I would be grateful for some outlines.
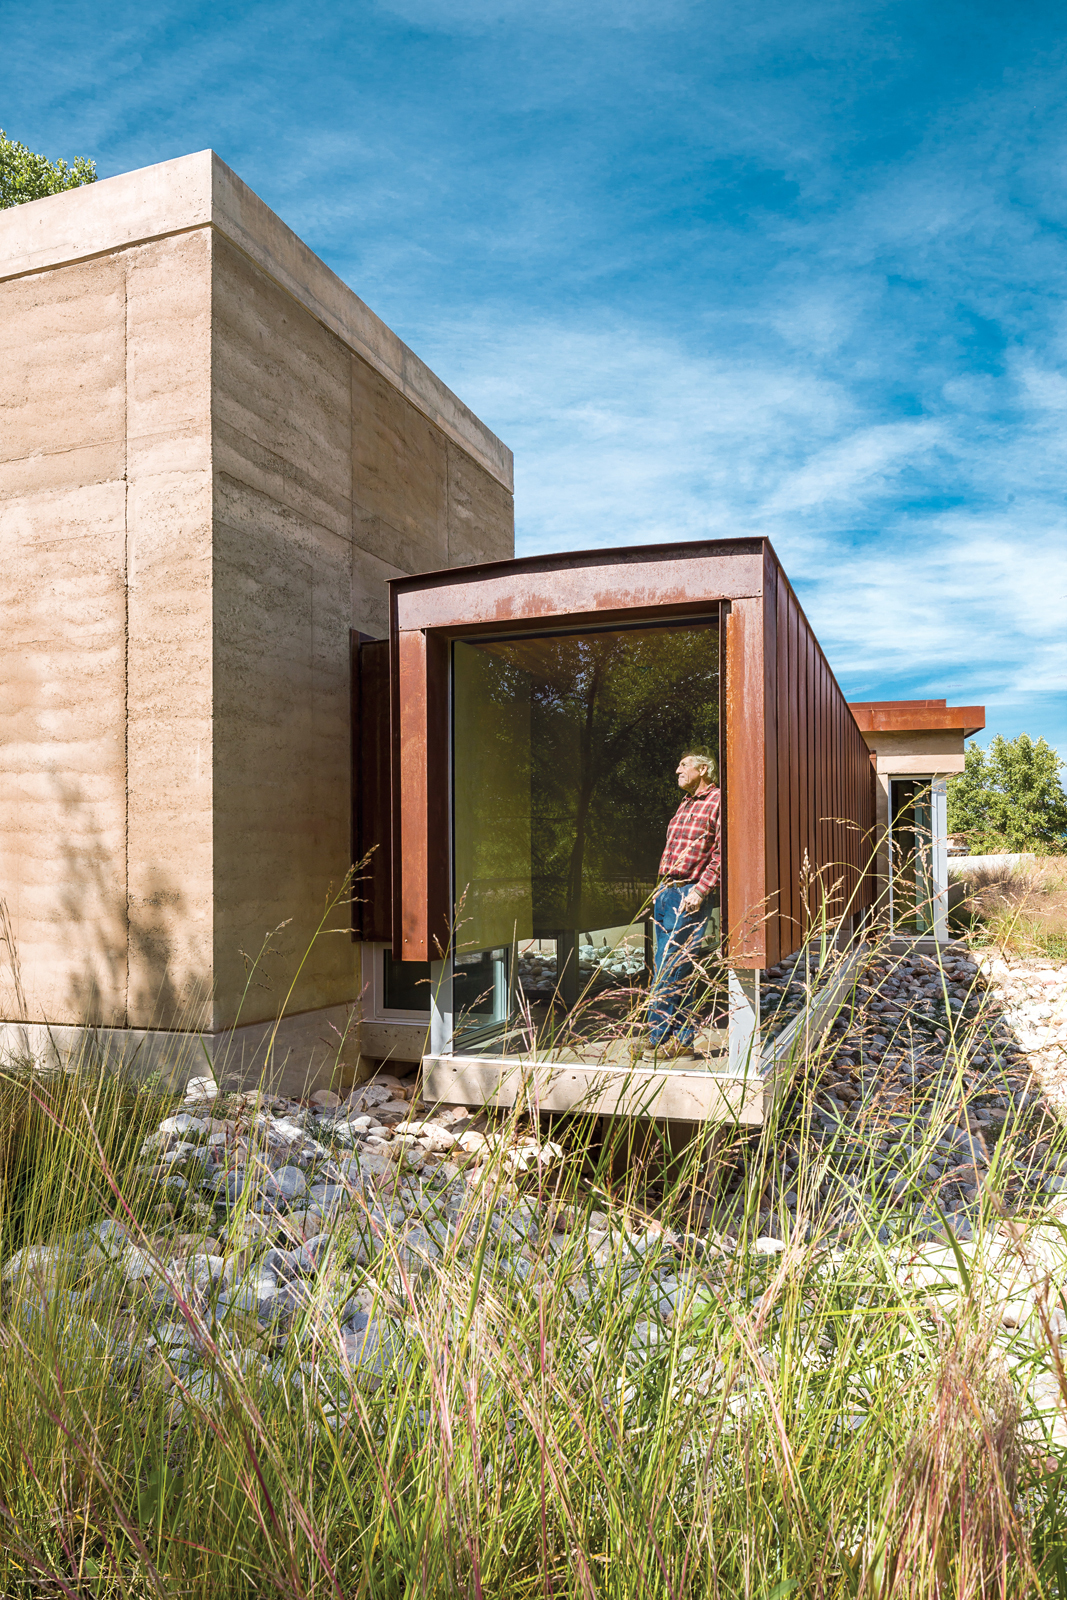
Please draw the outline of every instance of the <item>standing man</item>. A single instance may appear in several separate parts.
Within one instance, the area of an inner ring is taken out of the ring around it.
[[[676,770],[683,798],[668,827],[666,842],[659,868],[660,879],[653,903],[654,933],[654,974],[649,1000],[649,1039],[658,1056],[678,1056],[692,1053],[694,1023],[690,1008],[694,958],[704,937],[713,893],[719,885],[721,861],[720,798],[715,758],[705,751],[693,750],[683,755]]]

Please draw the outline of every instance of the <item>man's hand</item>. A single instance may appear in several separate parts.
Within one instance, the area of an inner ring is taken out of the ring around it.
[[[681,910],[688,914],[696,912],[701,908],[703,897],[696,889],[692,889],[686,894],[681,903]]]

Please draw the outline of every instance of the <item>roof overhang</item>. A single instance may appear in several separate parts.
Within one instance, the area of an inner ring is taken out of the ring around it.
[[[943,700],[850,702],[850,708],[861,731],[866,734],[935,731],[957,731],[968,737],[985,728],[985,706],[950,706]]]

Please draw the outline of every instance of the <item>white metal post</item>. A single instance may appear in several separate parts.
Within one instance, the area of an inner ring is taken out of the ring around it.
[[[940,942],[948,942],[948,921],[947,777],[935,775],[931,784],[931,819],[932,823],[931,862],[933,929],[935,939]]]
[[[452,1048],[453,1025],[452,965],[450,957],[442,961],[430,962],[431,992],[430,1055],[437,1057],[448,1054]]]
[[[743,1076],[757,1067],[760,1053],[760,971],[728,968],[728,1063],[731,1071]]]

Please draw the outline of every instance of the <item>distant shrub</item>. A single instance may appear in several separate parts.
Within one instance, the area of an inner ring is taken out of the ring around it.
[[[96,181],[96,164],[90,159],[81,156],[69,164],[63,158],[53,162],[11,139],[0,128],[0,208],[7,208],[51,195]]]
[[[1042,737],[1035,742],[1025,732],[1010,742],[998,734],[984,752],[973,741],[965,753],[965,771],[948,784],[948,827],[951,834],[964,836],[972,854],[1030,851],[1055,855],[1067,850],[1067,799],[1059,775],[1064,763]]]

